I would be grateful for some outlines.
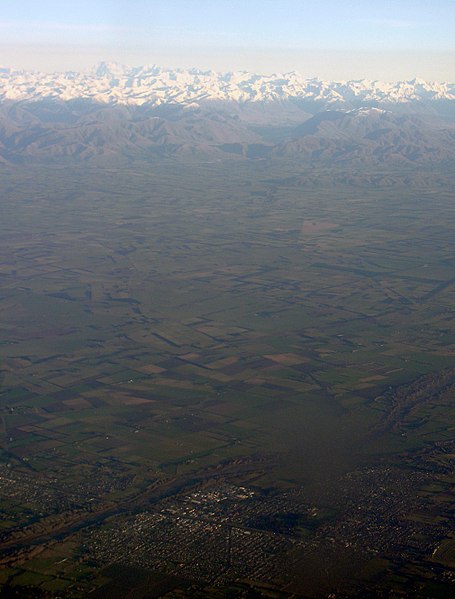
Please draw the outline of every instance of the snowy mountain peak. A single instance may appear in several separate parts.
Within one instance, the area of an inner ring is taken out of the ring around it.
[[[120,63],[114,62],[101,62],[95,66],[92,72],[96,78],[119,76],[125,75],[130,69],[124,65]]]
[[[391,114],[390,111],[375,107],[361,107],[356,109],[345,112],[348,114],[355,116],[377,116]]]
[[[210,102],[233,102],[243,104],[253,102],[297,101],[352,108],[362,105],[372,105],[403,104],[411,102],[426,103],[439,100],[455,100],[455,84],[426,82],[420,79],[393,83],[365,80],[334,82],[322,81],[316,78],[308,79],[294,71],[283,74],[261,75],[240,71],[225,73],[195,69],[171,69],[150,65],[131,67],[113,62],[104,62],[99,64],[88,74],[74,72],[45,74],[0,68],[0,101],[15,100],[35,101],[45,99],[66,101],[80,98],[109,104],[146,105],[158,106],[165,104],[192,106]]]

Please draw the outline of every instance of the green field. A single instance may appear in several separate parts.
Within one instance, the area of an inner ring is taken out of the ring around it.
[[[339,514],[338,495],[349,473],[381,467],[393,469],[409,496],[424,496],[435,529],[426,523],[411,533],[420,541],[404,560],[394,545],[370,555],[360,548],[351,557],[349,546],[330,553],[323,538],[313,557],[290,552],[288,578],[271,580],[277,593],[305,593],[312,598],[348,584],[346,593],[396,590],[414,597],[441,597],[453,563],[449,519],[450,457],[453,453],[455,374],[455,211],[453,182],[443,173],[427,173],[428,187],[413,186],[412,174],[380,173],[379,183],[347,183],[341,171],[314,172],[297,163],[256,161],[226,164],[137,164],[115,168],[1,167],[3,194],[0,209],[0,442],[1,446],[0,541],[3,553],[0,585],[35,589],[38,596],[85,597],[87,592],[111,584],[113,570],[84,551],[84,531],[141,510],[214,477],[249,485],[264,493],[303,489],[307,499]],[[316,590],[319,573],[306,587],[298,575],[300,565],[307,572],[325,555],[333,584]],[[157,577],[166,593],[172,590],[167,574],[180,586],[176,560]],[[417,522],[422,508],[404,500],[400,520]],[[346,506],[363,502],[352,486],[346,496]],[[352,560],[360,566],[357,574],[334,565]],[[369,516],[386,527],[396,526],[376,511]],[[416,469],[427,477],[410,482]],[[213,580],[208,576],[199,583],[201,589]],[[283,522],[281,515],[263,521]],[[227,586],[241,578],[222,579]]]

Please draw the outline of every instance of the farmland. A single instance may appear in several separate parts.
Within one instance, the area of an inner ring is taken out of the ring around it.
[[[262,596],[322,596],[321,592],[359,593],[396,591],[408,597],[444,597],[453,578],[454,542],[450,530],[455,374],[454,187],[445,173],[428,172],[422,186],[419,173],[352,173],[307,170],[296,162],[275,160],[226,164],[159,163],[96,167],[1,167],[0,264],[0,508],[1,583],[6,591],[39,596],[100,597],[122,577],[138,579],[138,597],[155,588],[153,596],[186,596],[196,584],[200,597],[212,596],[233,584],[232,594],[251,584]],[[200,565],[193,550],[175,551],[191,537],[199,548],[210,547]],[[324,560],[325,573],[314,566]]]

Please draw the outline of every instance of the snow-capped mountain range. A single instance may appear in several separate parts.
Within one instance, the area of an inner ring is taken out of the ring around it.
[[[65,101],[84,99],[106,104],[159,106],[165,104],[195,107],[210,101],[244,103],[298,100],[330,106],[356,106],[366,103],[370,105],[403,104],[414,102],[427,104],[436,101],[455,101],[455,83],[427,82],[419,79],[391,83],[367,80],[328,82],[317,79],[308,79],[295,72],[272,75],[261,75],[244,72],[219,73],[212,71],[173,69],[150,66],[130,67],[114,63],[101,63],[89,73],[66,72],[44,73],[0,68],[0,101],[36,101],[47,99]]]
[[[174,70],[156,67],[131,67],[103,63],[88,74],[70,72],[49,74],[0,69],[0,164],[39,161],[118,159],[160,160],[164,158],[201,160],[288,159],[325,164],[385,164],[454,165],[455,161],[455,83],[427,83],[416,79],[410,82],[384,83],[373,81],[324,82],[317,79],[306,79],[295,73],[265,76],[242,72],[224,74],[194,70]]]

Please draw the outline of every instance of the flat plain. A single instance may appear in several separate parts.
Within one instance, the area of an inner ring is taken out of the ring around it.
[[[455,377],[455,220],[454,185],[448,173],[382,170],[366,172],[308,168],[293,160],[201,163],[161,162],[110,165],[1,167],[0,265],[0,508],[0,582],[5,596],[38,597],[327,597],[447,597],[454,579],[455,539],[450,531]]]

